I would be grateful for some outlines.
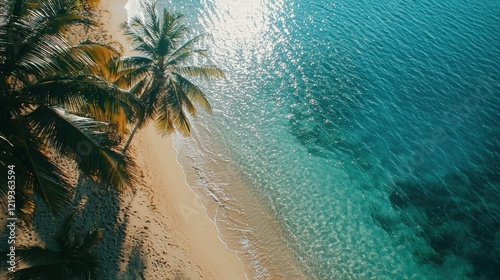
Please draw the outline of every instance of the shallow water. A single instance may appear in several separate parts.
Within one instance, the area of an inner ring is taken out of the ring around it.
[[[229,80],[203,85],[215,110],[212,116],[202,116],[196,120],[195,136],[189,139],[175,138],[175,145],[193,188],[206,194],[211,215],[216,219],[224,239],[253,263],[253,278],[291,279],[306,274],[313,279],[500,279],[500,36],[500,4],[496,1],[318,1],[189,1],[166,1],[171,9],[185,14],[194,34],[206,33],[202,46],[209,49],[211,60],[226,71]]]

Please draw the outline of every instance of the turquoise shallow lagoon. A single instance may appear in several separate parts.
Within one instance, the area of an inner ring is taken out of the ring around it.
[[[210,50],[211,60],[226,71],[229,80],[204,86],[214,107],[214,115],[198,117],[195,127],[195,137],[188,139],[174,139],[186,172],[195,175],[191,185],[212,198],[218,206],[211,210],[226,240],[234,239],[231,248],[247,255],[251,262],[255,279],[268,279],[274,270],[287,270],[294,266],[313,279],[500,279],[500,2],[483,0],[463,1],[424,0],[420,1],[274,1],[273,0],[162,1],[173,10],[184,13],[195,34],[206,33],[202,45]],[[240,207],[234,189],[242,184],[263,201],[277,225],[260,225],[249,217],[257,214]],[[260,245],[256,232],[263,228],[270,234],[280,233],[280,238],[293,256],[294,264],[280,263],[269,247]]]

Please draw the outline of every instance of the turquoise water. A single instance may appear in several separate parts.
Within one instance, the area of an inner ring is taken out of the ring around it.
[[[209,48],[212,61],[225,69],[229,80],[205,86],[215,114],[198,118],[193,139],[174,139],[184,162],[196,167],[200,189],[227,201],[238,199],[229,194],[236,177],[264,199],[299,267],[312,279],[500,279],[500,1],[374,1],[255,1],[189,1],[167,1],[167,7],[185,14],[194,33],[205,33],[204,47]],[[241,233],[240,250],[251,255],[255,278],[269,279],[271,274],[262,259],[271,255],[259,252],[258,240],[250,238],[252,223],[243,224],[230,211],[218,216],[222,226]]]

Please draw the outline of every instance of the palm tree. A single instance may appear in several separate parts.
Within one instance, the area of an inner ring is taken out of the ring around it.
[[[134,110],[139,110],[135,97],[103,79],[98,73],[103,65],[119,55],[109,47],[86,41],[73,46],[64,35],[73,25],[94,23],[80,15],[76,0],[44,0],[33,2],[25,0],[10,0],[1,2],[0,8],[7,13],[0,18],[0,124],[0,167],[14,166],[16,177],[16,208],[22,217],[28,218],[34,210],[33,195],[39,196],[54,213],[68,206],[71,200],[71,186],[57,159],[48,155],[49,151],[75,162],[79,171],[97,182],[122,189],[128,184],[130,175],[126,169],[124,156],[112,149],[111,133],[117,115],[125,115],[128,121],[134,121]],[[0,194],[5,195],[8,190],[5,176],[0,176]]]
[[[194,47],[202,36],[198,36],[185,40],[188,29],[182,22],[183,16],[179,14],[171,14],[164,8],[160,16],[156,10],[156,3],[144,4],[147,21],[137,17],[132,18],[130,24],[125,23],[122,25],[126,34],[133,44],[132,49],[139,53],[137,56],[123,57],[117,64],[117,68],[121,74],[116,84],[122,86],[134,87],[134,90],[141,89],[140,99],[145,105],[145,113],[139,119],[122,151],[125,153],[136,131],[150,119],[156,119],[156,128],[164,135],[178,131],[185,135],[189,135],[191,130],[188,115],[196,116],[197,111],[193,103],[198,103],[210,114],[211,107],[203,91],[186,77],[210,79],[215,78],[225,78],[223,71],[214,65],[192,65],[194,55],[206,56],[205,51]]]
[[[73,214],[72,214],[64,220],[54,238],[52,246],[37,246],[25,248],[20,248],[16,251],[20,267],[13,275],[13,280],[64,280],[68,279],[77,280],[89,280],[96,279],[100,272],[99,259],[96,248],[100,243],[102,239],[102,231],[94,224],[86,234],[76,234],[73,229]]]

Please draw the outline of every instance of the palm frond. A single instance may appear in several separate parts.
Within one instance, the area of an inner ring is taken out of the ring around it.
[[[50,77],[37,83],[25,87],[22,93],[26,102],[30,102],[36,104],[48,104],[52,106],[60,106],[71,112],[85,112],[90,114],[93,112],[88,108],[91,106],[98,108],[103,112],[108,112],[111,114],[120,114],[124,113],[129,121],[133,121],[135,118],[134,110],[141,110],[140,104],[134,96],[107,82],[101,80],[93,76],[87,75],[78,77]]]
[[[64,55],[68,42],[64,35],[68,28],[76,24],[91,24],[92,21],[84,17],[79,13],[75,0],[51,0],[37,3],[34,8],[29,5],[25,5],[20,9],[25,9],[25,17],[17,17],[7,26],[9,40],[5,49],[9,62],[5,65],[12,69],[17,69],[38,77],[43,77],[44,73],[54,74],[58,70],[68,73],[78,69],[78,66],[68,71],[75,62],[67,59]],[[22,79],[19,74],[18,72],[18,79]]]
[[[76,161],[80,170],[95,181],[102,183],[106,185],[114,186],[119,190],[124,190],[129,184],[130,177],[125,167],[125,162],[124,157],[109,149],[102,147],[97,141],[97,137],[87,130],[79,128],[76,124],[65,119],[51,108],[41,105],[27,116],[29,122],[34,134],[45,138],[43,139],[60,153]]]
[[[79,10],[76,0],[52,0],[50,1],[45,1],[41,2],[36,9],[30,9],[31,12],[27,18],[34,28],[34,36],[38,36],[42,34],[48,35],[59,34],[69,31],[69,27],[78,24],[91,24],[96,25],[96,22],[89,18],[83,17]]]
[[[162,18],[162,23],[160,29],[161,29],[161,33],[168,37],[171,41],[173,43],[172,46],[177,45],[178,42],[186,33],[189,30],[187,26],[182,23],[184,17],[182,14],[170,13],[167,9],[163,9]]]
[[[44,154],[42,152],[44,149],[36,136],[30,135],[26,132],[22,132],[18,134],[18,138],[14,144],[13,151],[13,155],[18,159],[19,163],[16,167],[17,183],[19,187],[20,202],[23,201],[25,205],[18,205],[22,215],[29,216],[33,210],[33,203],[29,196],[33,194],[41,198],[53,213],[57,213],[69,205],[72,197],[71,192],[71,187],[66,176],[63,171]]]
[[[175,67],[182,64],[183,63],[189,59],[192,58],[194,52],[189,50],[186,50],[179,53],[174,57],[170,58],[164,62],[164,64],[163,68],[167,70],[165,71],[171,71],[172,66]]]
[[[110,74],[110,80],[116,85],[121,88],[128,89],[134,86],[134,84],[148,78],[146,77],[151,76],[151,71],[153,63],[151,59],[138,56],[133,57],[125,57],[115,60],[108,65],[108,70]]]
[[[187,26],[183,24],[183,15],[170,12],[164,8],[160,14],[156,10],[156,2],[144,4],[147,19],[143,20],[137,17],[132,19],[129,24],[122,25],[125,33],[134,44],[133,49],[139,52],[145,59],[135,58],[140,62],[135,65],[136,70],[130,70],[117,79],[117,84],[124,85],[133,88],[134,92],[141,93],[140,100],[144,103],[145,109],[144,117],[140,121],[136,127],[140,127],[151,118],[155,118],[157,130],[164,135],[178,131],[184,135],[189,135],[191,130],[189,115],[194,116],[198,115],[195,103],[200,104],[207,112],[211,113],[211,107],[205,95],[198,86],[183,76],[208,79],[217,78],[226,78],[221,68],[211,65],[191,66],[186,63],[193,63],[192,58],[196,55],[206,56],[205,50],[194,47],[203,35],[196,36],[185,41],[188,30]],[[124,149],[129,145],[131,136]]]
[[[0,92],[0,123],[2,124],[0,127],[0,164],[5,166],[14,164],[18,163],[18,159],[13,156],[13,149],[19,140],[18,135],[18,127],[19,125],[11,115],[13,113],[8,110],[10,106],[6,106],[10,102],[9,98],[5,98],[6,96]]]
[[[24,163],[26,151],[23,142],[24,137],[19,137],[19,135],[25,135],[27,132],[19,127],[19,124],[13,118],[1,118],[2,125],[0,128],[0,140],[5,149],[0,149],[0,166],[4,167],[4,170],[8,170],[8,165],[15,166],[14,170],[16,174],[16,190],[15,195],[17,215],[22,219],[28,221],[30,218],[34,210],[34,203],[32,198],[33,190],[33,186],[31,178],[32,174],[28,172],[29,168],[25,168]],[[0,204],[6,207],[8,202],[7,195],[8,190],[7,176],[4,176],[4,178],[0,178],[0,187],[2,200]]]
[[[187,89],[187,88],[180,85],[178,80],[173,77],[169,80],[170,84],[174,90],[173,90],[175,93],[179,103],[182,111],[187,110],[187,114],[188,113],[194,117],[198,116],[197,115],[197,111],[194,105],[190,99],[189,99],[186,91],[184,90]]]
[[[140,121],[145,123],[145,122],[156,114],[158,103],[158,101],[163,94],[165,89],[164,85],[160,81],[156,79],[151,79],[145,87],[145,92],[141,95],[140,99],[143,103],[145,107],[144,114],[143,113],[144,118]]]
[[[135,96],[140,96],[144,91],[147,87],[148,83],[149,84],[148,80],[144,79],[142,79],[134,85],[129,91],[129,92]]]
[[[71,187],[63,171],[57,165],[53,164],[47,156],[40,152],[40,148],[34,146],[27,142],[26,152],[26,161],[30,161],[31,165],[25,164],[22,166],[31,167],[30,173],[32,174],[33,186],[33,193],[41,198],[49,207],[55,213],[69,206],[72,198]]]
[[[31,37],[31,36],[24,39],[18,47],[12,54],[14,59],[10,65],[13,74],[20,80],[26,80],[27,75],[30,75],[37,79],[41,79],[47,75],[54,75],[57,73],[79,73],[81,64],[68,54],[68,43],[62,36],[51,36]]]
[[[155,58],[155,51],[156,49],[151,39],[147,40],[148,38],[145,30],[144,29],[144,24],[142,20],[138,17],[132,17],[130,24],[126,22],[121,25],[122,29],[124,30],[124,34],[129,37],[133,44],[131,49],[138,51],[147,56],[151,58]]]
[[[11,20],[17,18],[26,13],[26,0],[14,0],[10,1],[3,1],[2,3],[8,12],[7,14],[7,18]]]
[[[154,62],[151,58],[140,56],[129,56],[127,57],[123,57],[119,58],[119,62],[118,66],[122,69],[130,69],[136,67],[142,67],[154,64]]]
[[[155,55],[158,54],[158,45],[161,44],[162,37],[159,31],[161,28],[157,13],[156,12],[156,1],[151,2],[143,2],[141,5],[145,10],[147,20],[144,23],[141,27],[142,31],[147,38],[151,41],[155,49]]]
[[[212,65],[205,65],[201,66],[182,66],[174,67],[171,71],[183,75],[187,75],[193,77],[200,77],[208,79],[217,78],[221,78],[225,79],[226,77],[223,71],[219,67]]]
[[[183,59],[176,58],[180,56],[184,58],[188,57],[193,54],[193,49],[193,45],[199,41],[203,36],[204,35],[199,35],[190,39],[180,46],[175,49],[170,53],[169,53],[167,58],[166,61],[170,62],[166,65],[175,65],[178,63],[183,61]],[[196,50],[195,54],[196,53],[203,55],[203,50]]]
[[[157,117],[155,121],[155,126],[158,132],[163,136],[170,135],[175,132],[175,127],[173,123],[173,118],[171,115],[171,110],[170,110],[166,101],[166,96],[162,99],[165,101],[160,102],[159,107],[160,108]]]
[[[22,150],[23,145],[22,140],[18,135],[19,129],[16,122],[10,118],[4,118],[0,117],[0,121],[2,125],[0,128],[0,165],[4,170],[8,170],[8,166],[14,166],[14,170],[16,177],[16,187],[15,198],[17,214],[23,220],[29,220],[34,210],[35,205],[32,198],[33,188],[31,177],[31,173],[27,172],[28,168],[24,168],[24,162],[26,151]],[[8,202],[7,195],[9,190],[8,185],[8,176],[0,177],[0,195],[1,199],[0,203],[6,210]]]
[[[177,81],[178,84],[183,90],[187,95],[188,98],[193,101],[199,104],[204,108],[206,112],[210,114],[212,113],[212,109],[203,91],[197,86],[187,79],[182,76],[175,73],[173,73],[173,75]]]
[[[126,125],[135,121],[135,115],[143,110],[141,102],[133,95],[104,79],[110,77],[105,66],[119,54],[107,46],[88,41],[73,46],[65,31],[76,24],[94,24],[93,20],[88,18],[80,11],[79,0],[10,0],[0,2],[3,6],[0,22],[0,89],[0,123],[0,150],[0,167],[15,163],[19,190],[16,194],[16,207],[22,217],[28,217],[34,210],[33,196],[40,196],[54,212],[67,206],[71,196],[71,188],[66,177],[50,153],[55,152],[75,160],[80,171],[97,181],[122,188],[129,182],[124,158],[110,149],[111,132],[125,132]],[[54,108],[59,107],[82,116],[100,120],[101,122],[88,119],[84,122],[73,119]],[[2,184],[0,195],[4,195],[6,190]]]
[[[159,108],[162,109],[169,110],[170,112],[171,121],[174,127],[185,136],[189,135],[191,131],[191,128],[189,120],[183,109],[186,106],[191,106],[190,110],[195,110],[194,106],[185,103],[187,99],[186,94],[172,78],[170,78],[169,85],[169,89],[164,99],[164,105]]]
[[[88,40],[79,43],[78,45],[70,47],[69,50],[70,54],[75,58],[75,61],[81,62],[83,65],[88,67],[89,72],[93,72],[97,75],[101,75],[107,70],[106,66],[114,59],[118,58],[119,54],[115,49],[108,45],[97,43]]]

